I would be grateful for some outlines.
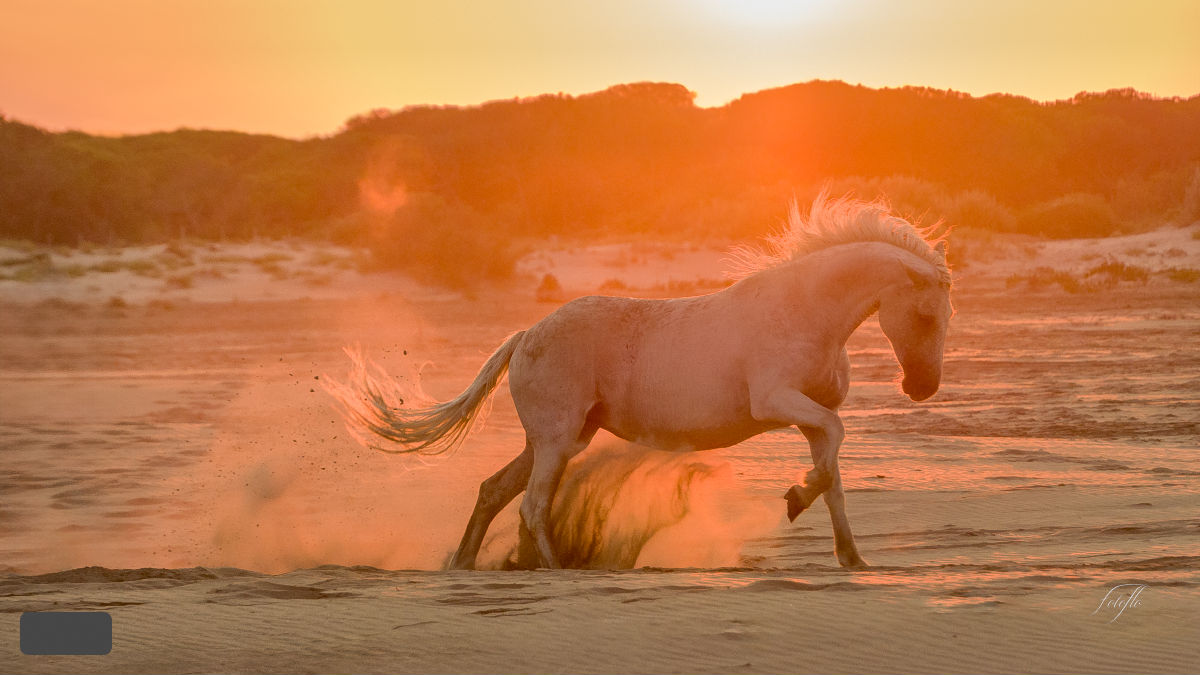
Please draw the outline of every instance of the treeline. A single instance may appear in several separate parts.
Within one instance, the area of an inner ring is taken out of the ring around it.
[[[697,108],[690,91],[676,84],[630,84],[583,96],[550,95],[463,107],[418,107],[356,116],[331,137],[301,140],[238,133],[189,130],[113,138],[47,131],[0,117],[0,237],[52,243],[152,241],[178,237],[221,238],[297,235],[374,243],[384,259],[407,265],[430,264],[430,250],[482,241],[480,256],[512,237],[589,236],[745,237],[762,233],[777,223],[789,198],[809,199],[824,184],[868,198],[885,191],[899,210],[960,225],[1049,236],[1098,236],[1200,218],[1200,98],[1156,99],[1127,89],[1046,104],[1004,94],[981,97],[921,88],[876,89],[817,81],[749,94],[721,108]]]

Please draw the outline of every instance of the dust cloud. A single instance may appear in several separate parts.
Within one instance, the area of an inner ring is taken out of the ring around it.
[[[211,536],[211,563],[275,573],[330,564],[365,565],[387,569],[440,569],[446,566],[474,504],[479,481],[495,470],[496,441],[484,438],[489,462],[468,451],[431,459],[385,454],[342,443],[331,443],[300,451],[290,443],[239,454],[232,445],[215,451],[233,465]],[[749,539],[766,535],[779,524],[781,511],[748,494],[733,474],[731,465],[714,453],[671,453],[653,450],[612,439],[598,442],[569,463],[554,503],[554,538],[564,567],[592,569],[622,569],[646,566],[712,568],[744,565],[740,550]],[[519,545],[518,497],[493,523],[477,564],[480,570],[536,567],[528,549]]]
[[[779,524],[779,510],[748,494],[734,475],[730,464],[713,453],[672,453],[645,448],[616,439],[597,442],[569,463],[553,503],[553,538],[563,567],[594,569],[622,569],[638,567],[706,568],[742,565],[741,548],[750,539],[767,535]],[[518,516],[512,507],[497,520],[480,556],[479,568],[501,569],[535,567],[532,550],[517,539]]]

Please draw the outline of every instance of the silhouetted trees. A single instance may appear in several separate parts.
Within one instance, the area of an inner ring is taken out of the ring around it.
[[[334,136],[299,141],[239,133],[189,130],[113,138],[54,132],[0,117],[0,237],[55,243],[148,241],[183,236],[203,238],[297,235],[373,242],[384,261],[419,266],[434,247],[450,243],[473,259],[513,238],[558,235],[750,236],[776,225],[790,198],[808,199],[824,184],[868,198],[885,192],[902,212],[988,229],[1054,236],[1100,236],[1196,215],[1200,177],[1200,99],[1156,99],[1131,90],[1117,90],[1045,104],[1005,94],[982,97],[922,88],[872,89],[838,82],[816,81],[746,95],[721,108],[697,109],[692,92],[676,84],[636,83],[581,96],[549,95],[462,107],[414,107],[395,112],[377,110],[352,119]],[[400,200],[381,216],[363,191],[382,186],[417,198]],[[467,243],[478,231],[482,249]]]

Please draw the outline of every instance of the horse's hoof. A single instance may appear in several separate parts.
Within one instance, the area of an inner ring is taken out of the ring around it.
[[[800,494],[800,486],[794,484],[787,492],[784,497],[787,501],[787,515],[790,522],[794,522],[795,518],[808,506],[803,501]]]
[[[870,567],[868,563],[859,555],[855,554],[856,555],[844,557],[838,555],[838,560],[841,567],[848,569],[865,569]]]

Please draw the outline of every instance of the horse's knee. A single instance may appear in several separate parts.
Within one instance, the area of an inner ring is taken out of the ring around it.
[[[476,508],[487,511],[496,510],[504,506],[501,486],[494,476],[482,481],[479,487]]]
[[[816,490],[818,494],[824,493],[831,487],[833,480],[833,475],[828,467],[816,466],[805,474],[805,487]]]
[[[841,446],[845,438],[845,428],[840,416],[833,414],[826,425],[824,430],[828,440],[832,444],[835,449]]]

